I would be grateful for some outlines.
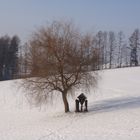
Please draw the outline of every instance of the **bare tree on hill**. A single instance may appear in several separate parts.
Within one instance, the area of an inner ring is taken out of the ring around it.
[[[114,61],[115,53],[114,54],[116,45],[115,42],[115,33],[111,31],[109,33],[109,67],[110,69],[113,68]]]
[[[140,51],[138,51],[140,48],[140,33],[139,29],[135,29],[135,30],[129,39],[131,52],[130,55],[130,65],[131,67],[134,63],[135,66],[138,66],[139,65],[138,56],[139,58],[138,52]]]
[[[29,50],[28,57],[24,58],[27,60],[28,68],[28,72],[27,74],[28,78],[23,79],[23,84],[28,91],[28,95],[38,103],[46,102],[47,98],[57,91],[62,95],[64,106],[65,112],[69,112],[69,104],[67,99],[67,95],[75,88],[79,88],[80,86],[84,86],[88,89],[90,85],[95,86],[97,82],[97,72],[89,72],[90,68],[95,69],[97,68],[99,58],[97,53],[93,46],[94,46],[93,36],[89,34],[81,34],[79,30],[76,29],[72,22],[68,22],[54,21],[53,23],[45,27],[43,27],[35,33],[31,39],[28,44]]]

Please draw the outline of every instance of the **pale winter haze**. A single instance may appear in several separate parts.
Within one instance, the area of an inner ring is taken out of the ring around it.
[[[23,42],[27,41],[29,36],[30,36],[31,32],[40,26],[46,24],[46,22],[50,22],[55,19],[57,20],[62,18],[71,19],[75,21],[83,30],[92,30],[93,33],[99,30],[113,30],[118,31],[123,30],[126,34],[130,34],[135,28],[140,28],[140,17],[139,19],[140,7],[139,9],[140,1],[138,0],[83,0],[69,0],[71,1],[63,0],[9,0],[0,0],[0,17],[1,21],[0,26],[0,35],[8,34],[12,35],[14,34],[18,34]]]

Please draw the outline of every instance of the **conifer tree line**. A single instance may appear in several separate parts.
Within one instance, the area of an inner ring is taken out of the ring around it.
[[[16,77],[18,73],[18,50],[20,41],[18,36],[8,37],[10,36],[6,35],[1,37],[0,38],[0,81],[4,80],[8,80],[16,78]]]
[[[108,69],[126,67],[135,66],[139,66],[140,64],[140,31],[139,29],[135,29],[130,36],[127,36],[121,31],[117,33],[113,31],[100,31],[95,34],[94,35],[94,43],[93,48],[95,48],[99,55],[98,63],[96,69],[97,70]],[[28,48],[29,50],[27,43],[23,45],[20,44],[20,40],[18,36],[14,35],[13,37],[6,35],[0,37],[0,81],[4,80],[8,80],[18,78],[20,78],[28,73],[29,73],[29,69],[26,64],[26,61],[28,53]],[[92,71],[92,68],[88,69]]]

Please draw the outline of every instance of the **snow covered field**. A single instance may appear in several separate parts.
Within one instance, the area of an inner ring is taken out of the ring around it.
[[[87,95],[89,102],[89,113],[75,113],[74,110],[75,97],[69,99],[70,105],[71,113],[65,114],[63,110],[63,104],[60,98],[54,100],[53,104],[48,104],[47,106],[35,108],[33,106],[29,105],[24,95],[25,94],[22,90],[17,88],[17,83],[13,81],[0,82],[0,140],[139,140],[140,138],[140,67],[133,68],[129,68],[109,70],[102,71],[100,74],[102,78],[100,80],[98,89],[95,91],[91,89],[91,94]],[[77,96],[82,90],[77,92]]]

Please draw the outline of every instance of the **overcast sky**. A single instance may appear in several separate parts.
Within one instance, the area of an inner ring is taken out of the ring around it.
[[[0,36],[7,34],[12,35],[17,34],[22,40],[26,41],[29,37],[32,32],[37,28],[53,20],[62,19],[72,19],[76,24],[78,26],[84,30],[93,30],[93,32],[97,32],[99,30],[109,30],[118,31],[123,30],[127,34],[132,32],[136,28],[140,28],[140,0],[0,0]]]

